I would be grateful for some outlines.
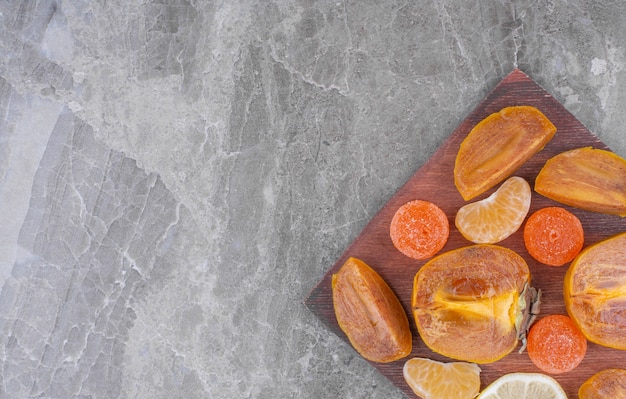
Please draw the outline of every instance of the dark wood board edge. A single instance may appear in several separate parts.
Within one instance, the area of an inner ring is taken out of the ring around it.
[[[453,228],[455,211],[463,200],[454,187],[452,169],[441,168],[442,164],[455,158],[460,144],[475,124],[490,114],[506,106],[519,105],[532,105],[541,110],[558,128],[557,135],[546,147],[520,168],[516,173],[528,180],[532,188],[537,170],[552,156],[567,149],[585,146],[610,150],[555,99],[521,70],[515,69],[496,86],[461,123],[425,164],[404,184],[376,214],[357,237],[346,249],[304,300],[305,305],[337,335],[347,342],[347,338],[336,322],[332,302],[331,277],[343,264],[349,256],[356,256],[368,263],[369,258],[375,259],[374,254],[389,250],[388,223],[398,207],[411,199],[422,198],[441,205],[448,216]],[[396,292],[409,292],[412,288],[412,276],[426,261],[415,261],[393,253],[389,261],[394,263],[394,268],[382,267],[377,270]],[[523,247],[513,241],[514,235],[502,243],[518,252],[525,257],[533,274],[539,276],[538,282],[549,300],[557,299],[562,287],[558,284],[567,268],[547,268],[531,260]],[[616,225],[625,230],[623,223],[616,223],[616,216],[593,214],[566,207],[592,228],[586,230],[586,245],[616,232]],[[511,354],[503,361],[488,365],[480,365],[486,378],[481,378],[483,387],[494,379],[496,375],[514,371],[539,371],[527,362],[527,356]],[[402,367],[406,359],[387,364],[369,362],[404,392],[409,397],[416,397],[403,379]],[[410,298],[402,296],[401,301],[409,318],[414,338],[414,352],[408,357],[428,355],[432,359],[446,361],[450,360],[429,351],[419,339],[410,310]],[[442,252],[470,244],[461,237],[459,233],[451,231],[451,237]],[[561,205],[534,194],[531,211],[550,205]],[[552,313],[565,313],[564,305],[551,305],[547,310]],[[568,395],[573,395],[572,382],[566,377],[560,377],[567,385]],[[603,356],[609,353],[606,348],[594,347],[594,352]],[[489,196],[493,189],[472,201]],[[447,187],[442,194],[441,186]],[[439,196],[446,197],[444,202]]]

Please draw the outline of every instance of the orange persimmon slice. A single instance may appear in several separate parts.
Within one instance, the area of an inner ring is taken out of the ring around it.
[[[338,324],[356,351],[369,361],[385,363],[401,359],[409,354],[412,349],[412,335],[410,330],[408,318],[399,300],[391,288],[375,270],[360,259],[350,257],[332,277],[331,285],[332,289],[333,306]]]
[[[583,147],[562,152],[547,161],[536,177],[534,188],[537,193],[560,203],[589,211],[617,215],[626,217],[626,159],[610,151],[588,147]]]
[[[626,370],[622,369],[610,368],[601,371],[595,374],[583,383],[580,387],[578,393],[580,399],[607,399],[626,398]]]
[[[447,242],[449,235],[449,222],[445,213],[436,205],[428,201],[422,200],[413,200],[403,205],[397,210],[392,219],[390,226],[390,236],[395,248],[405,255],[414,259],[421,260],[431,257],[441,250]]]
[[[581,251],[584,243],[584,231],[580,220],[572,213],[561,207],[546,207],[534,212],[528,219],[524,228],[524,241],[526,248],[531,256],[538,261],[547,265],[554,266],[561,266],[573,260],[577,254]]]
[[[569,315],[590,342],[616,349],[626,350],[626,231],[586,247],[571,263],[564,277],[563,290],[566,309]]]
[[[585,356],[587,348],[587,341],[585,337],[568,316],[555,314],[544,317],[535,323],[531,328],[527,337],[527,348],[528,354],[532,362],[540,369],[545,372],[552,374],[559,374],[570,371],[577,367],[582,361]]]
[[[483,193],[507,178],[534,155],[542,149],[552,138],[556,132],[556,128],[546,116],[536,108],[531,106],[514,106],[504,108],[499,111],[488,116],[475,126],[461,144],[456,157],[454,168],[454,182],[463,199],[467,201]]]

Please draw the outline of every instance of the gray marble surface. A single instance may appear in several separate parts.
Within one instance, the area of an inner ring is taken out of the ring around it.
[[[626,50],[626,4],[622,0],[474,1],[206,1],[194,0],[70,1],[21,0],[0,2],[0,398],[400,398],[404,395],[323,326],[301,301],[380,207],[418,169],[497,82],[517,65],[563,103],[580,121],[618,153],[626,157]]]

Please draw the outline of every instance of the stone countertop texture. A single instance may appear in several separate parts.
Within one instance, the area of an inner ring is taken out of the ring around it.
[[[309,1],[207,1],[195,0],[103,1],[20,0],[0,2],[0,393],[1,398],[403,398],[403,394],[329,330],[303,304],[304,298],[382,205],[418,169],[487,93],[516,66],[539,83],[614,151],[626,157],[626,3],[620,0],[479,1],[439,0],[409,2]]]

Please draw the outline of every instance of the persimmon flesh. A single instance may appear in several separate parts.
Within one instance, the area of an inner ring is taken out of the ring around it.
[[[536,192],[546,197],[567,205],[594,212],[626,216],[626,160],[611,151],[586,147],[565,151],[549,159],[537,175],[534,188]]]
[[[596,243],[586,248],[572,261],[564,278],[564,298],[567,311],[574,322],[589,341],[612,348],[626,350],[626,233],[622,233]]]
[[[612,369],[605,369],[595,374],[587,380],[580,386],[578,394],[580,399],[607,399],[626,398],[626,370],[622,369],[610,368]]]
[[[486,117],[475,126],[461,144],[456,157],[454,168],[454,182],[459,192],[466,201],[478,196],[507,178],[549,142],[555,134],[557,129],[547,117],[537,108],[530,106],[513,106],[504,108]]]
[[[412,309],[419,334],[427,346],[435,352],[454,359],[478,363],[491,363],[504,357],[517,346],[520,333],[526,331],[525,320],[536,297],[526,295],[533,290],[529,287],[530,273],[527,265],[523,258],[512,250],[497,245],[479,244],[444,252],[426,263],[415,275],[412,297]]]
[[[389,286],[375,270],[360,259],[350,257],[332,277],[333,306],[339,326],[346,335],[355,350],[365,358],[374,362],[386,363],[400,359],[408,355],[412,348],[412,337],[407,316],[398,298]]]

